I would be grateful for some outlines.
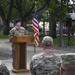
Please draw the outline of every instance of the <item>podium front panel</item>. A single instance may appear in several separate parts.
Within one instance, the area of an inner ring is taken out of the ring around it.
[[[20,43],[19,46],[19,67],[20,69],[24,69],[25,67],[25,55],[26,57],[25,51],[25,47],[26,49],[25,44],[27,43]]]

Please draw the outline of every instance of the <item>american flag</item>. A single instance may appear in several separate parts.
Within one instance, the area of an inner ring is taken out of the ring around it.
[[[39,41],[39,27],[38,16],[37,18],[38,14],[37,16],[37,10],[35,10],[33,20],[32,19],[33,24],[32,27],[34,31],[34,45],[37,46],[40,44],[38,43]]]

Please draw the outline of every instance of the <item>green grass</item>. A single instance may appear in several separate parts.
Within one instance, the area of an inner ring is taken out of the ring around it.
[[[63,37],[63,41],[65,46],[68,46],[68,43],[71,43],[69,44],[75,46],[75,37],[70,37],[70,41],[69,42],[68,37]],[[54,43],[55,45],[59,45],[59,37],[55,38],[54,39]]]
[[[54,38],[53,41],[54,41],[54,45],[59,45],[59,38]],[[43,38],[44,37],[40,37],[40,39],[39,43],[41,43]]]
[[[2,30],[1,32],[0,30],[0,39],[9,39],[9,36],[8,35],[4,35]],[[54,41],[54,45],[60,46],[59,45],[59,37],[53,39]],[[70,43],[74,46],[75,46],[75,37],[71,37],[70,39]],[[68,37],[63,37],[65,47],[66,46],[68,45]],[[39,40],[40,39],[39,43],[41,43],[44,36],[42,35],[40,35],[40,36]],[[32,32],[28,32],[28,35],[32,35],[32,37],[34,33]]]
[[[9,38],[8,35],[4,35],[2,30],[1,32],[0,30],[0,39],[8,39]]]
[[[59,46],[59,37],[55,38],[53,38],[54,44],[54,45]],[[69,37],[63,37],[63,41],[65,46],[68,46],[68,41],[69,43],[68,38]],[[74,46],[75,46],[75,37],[71,37],[70,40],[70,44]],[[40,37],[40,44],[42,41],[43,37]]]

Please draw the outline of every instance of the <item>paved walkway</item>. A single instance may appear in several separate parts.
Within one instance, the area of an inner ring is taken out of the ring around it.
[[[12,59],[7,59],[9,60],[3,60],[3,61],[7,67],[10,72],[10,75],[31,75],[30,72],[26,73],[13,73],[12,70],[13,68],[11,62],[12,64]],[[29,69],[29,68],[28,67],[28,69]]]

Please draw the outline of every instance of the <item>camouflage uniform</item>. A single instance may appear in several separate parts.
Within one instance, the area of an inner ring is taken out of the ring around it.
[[[30,66],[31,74],[34,75],[60,75],[59,67],[60,67],[61,60],[59,59],[61,59],[60,56],[61,55],[55,54],[50,50],[46,50],[46,48],[49,49],[47,48],[53,49],[51,48],[50,48],[53,43],[52,44],[53,40],[53,39],[49,37],[45,37],[47,38],[43,38],[45,39],[41,42],[44,44],[44,48],[42,49],[45,49],[43,53],[35,54],[32,58],[31,63],[30,61]],[[48,41],[49,41],[49,42],[48,43]],[[50,46],[50,47],[49,48],[49,46]]]
[[[27,32],[25,28],[21,27],[18,29],[15,27],[11,29],[9,33],[10,33],[10,37],[17,36],[23,36],[27,34]]]
[[[8,69],[2,60],[0,60],[0,75],[10,75],[10,73]]]
[[[75,53],[65,53],[67,54],[62,54],[61,57],[62,60],[60,70],[60,74],[63,75],[75,75]]]
[[[18,29],[15,27],[10,30],[9,35],[11,39],[13,36],[22,36],[27,35],[27,32],[25,28],[20,26],[20,28]],[[14,57],[15,49],[15,43],[12,43],[12,52],[13,64],[12,62],[13,66],[14,69],[15,65],[15,61],[14,63],[15,59],[15,55]]]
[[[61,55],[62,61],[61,63],[63,64],[74,65],[75,65],[75,53],[65,53],[67,54],[63,54]]]
[[[49,53],[52,55],[49,55],[45,53],[41,53],[33,56],[32,60],[30,64],[30,68],[31,72],[32,75],[60,75],[59,66],[60,68],[60,59],[59,55],[56,55],[51,52]]]

